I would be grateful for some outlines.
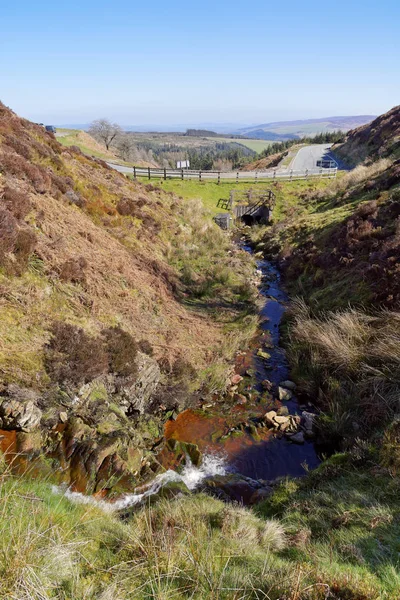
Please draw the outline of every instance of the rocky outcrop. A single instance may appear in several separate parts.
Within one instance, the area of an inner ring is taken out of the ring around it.
[[[133,414],[135,411],[141,414],[145,413],[148,404],[152,396],[155,392],[160,381],[161,374],[159,366],[156,360],[145,354],[139,352],[137,356],[138,373],[132,382],[128,379],[118,383],[119,393],[119,404],[127,414]]]
[[[4,429],[21,431],[26,432],[30,432],[39,426],[41,420],[42,414],[41,410],[37,407],[38,395],[32,390],[21,388],[15,384],[11,384],[7,390],[7,396],[0,396],[0,427]]]

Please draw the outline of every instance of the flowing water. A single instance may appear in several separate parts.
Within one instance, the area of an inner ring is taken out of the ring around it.
[[[314,445],[310,440],[301,445],[293,443],[283,436],[278,437],[270,430],[258,429],[256,437],[245,431],[238,436],[234,435],[225,439],[223,433],[242,417],[251,424],[251,419],[262,415],[272,407],[262,402],[254,405],[242,405],[232,406],[227,409],[206,412],[187,410],[180,414],[175,421],[168,421],[165,433],[167,439],[171,438],[190,443],[196,443],[202,452],[224,454],[226,468],[251,478],[271,481],[282,476],[303,476],[307,469],[314,469],[320,462]],[[261,310],[261,334],[256,348],[243,359],[244,366],[251,366],[255,371],[255,389],[260,392],[262,388],[262,382],[268,380],[275,386],[289,378],[289,368],[284,349],[279,345],[280,339],[279,327],[289,299],[281,286],[279,270],[267,260],[258,260],[257,266],[261,279],[259,290],[265,301]],[[294,395],[291,400],[283,403],[291,414],[302,414],[297,400]],[[267,360],[258,356],[257,351],[261,345],[270,356]],[[248,246],[241,246],[247,251],[252,252]]]
[[[161,487],[171,482],[182,482],[191,490],[195,489],[204,479],[233,472],[255,480],[270,482],[282,476],[301,476],[318,465],[320,461],[313,443],[309,440],[300,446],[267,428],[249,429],[249,423],[255,423],[266,411],[282,405],[276,399],[271,403],[271,395],[265,394],[265,379],[272,383],[274,391],[282,381],[289,379],[289,369],[284,349],[280,345],[280,325],[288,299],[281,286],[279,271],[267,260],[258,260],[257,267],[261,280],[259,291],[264,300],[260,313],[261,321],[261,332],[248,352],[242,354],[237,364],[237,372],[244,374],[251,368],[254,374],[251,384],[255,399],[236,403],[223,397],[205,410],[187,410],[179,414],[176,420],[169,420],[165,426],[165,441],[172,440],[198,445],[204,459],[199,467],[193,465],[188,457],[178,473],[175,454],[165,445],[157,457],[166,470],[136,493],[125,495],[113,503],[59,487],[53,489],[59,493],[63,493],[73,501],[83,503],[95,503],[107,510],[122,509],[139,503],[159,491]],[[16,432],[0,432],[1,445],[13,448],[16,442],[11,434]],[[297,398],[283,403],[291,414],[301,413]],[[259,347],[268,354],[268,358],[258,356]],[[251,252],[250,247],[242,246],[244,250]],[[247,426],[238,429],[241,422]]]

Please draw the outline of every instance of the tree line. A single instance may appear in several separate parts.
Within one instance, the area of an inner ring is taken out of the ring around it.
[[[345,133],[340,130],[332,132],[325,132],[319,133],[314,136],[305,136],[301,138],[295,138],[284,141],[272,143],[260,153],[259,157],[261,158],[283,152],[294,145],[303,144],[312,144],[335,143],[339,143],[345,140]]]

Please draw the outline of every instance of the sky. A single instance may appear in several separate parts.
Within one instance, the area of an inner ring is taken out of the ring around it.
[[[41,0],[2,0],[0,15],[0,100],[19,114],[34,121],[55,124],[87,123],[102,116],[123,125],[162,125],[220,123],[245,124],[339,115],[381,114],[400,102],[400,0],[347,0],[327,1],[301,0],[236,2],[223,0],[179,1],[71,0],[64,2]]]

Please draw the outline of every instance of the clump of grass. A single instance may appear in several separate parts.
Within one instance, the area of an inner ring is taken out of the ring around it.
[[[334,422],[337,428],[342,420],[342,430],[346,430],[349,422],[354,423],[366,434],[371,432],[377,425],[383,427],[400,409],[400,313],[382,309],[373,316],[359,310],[349,309],[345,311],[331,312],[314,318],[304,302],[299,300],[294,304],[292,309],[293,321],[290,334],[292,343],[290,351],[293,364],[298,365],[297,371],[302,387],[326,408],[330,409],[331,416],[320,421],[322,425]]]
[[[61,495],[52,493],[49,483],[3,475],[0,488],[0,574],[2,582],[0,593],[1,599],[72,598],[126,600],[152,598],[235,600],[282,599],[321,600],[327,597],[370,600],[396,597],[399,581],[396,571],[396,548],[399,524],[395,519],[398,489],[395,482],[383,487],[379,475],[369,481],[367,475],[359,475],[347,465],[346,471],[321,469],[309,483],[305,481],[280,495],[278,501],[265,501],[255,512],[199,494],[160,500],[133,512],[122,521],[110,510],[105,512],[94,502],[74,505]],[[272,518],[278,509],[284,521]],[[304,532],[301,543],[298,533]]]

